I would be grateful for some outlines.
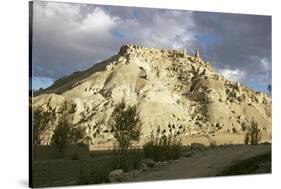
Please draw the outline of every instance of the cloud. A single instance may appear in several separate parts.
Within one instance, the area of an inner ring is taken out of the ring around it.
[[[263,71],[271,71],[271,64],[267,58],[265,57],[264,57],[260,60],[261,68],[265,70]]]
[[[241,81],[243,82],[246,76],[246,75],[245,71],[243,71],[239,69],[237,69],[237,68],[233,70],[229,69],[221,69],[217,71],[226,78],[233,81]]]
[[[245,74],[244,78],[240,79],[245,84],[250,85],[251,88],[256,86],[252,83],[259,82],[259,85],[267,85],[267,83],[271,83],[271,16],[266,16],[235,14],[210,13],[204,12],[194,12],[195,30],[198,34],[208,39],[209,44],[204,45],[204,40],[200,40],[200,45],[201,55],[213,64],[217,70],[232,70],[232,72],[228,71],[224,71],[229,75],[233,75],[237,69],[242,70]]]
[[[118,17],[111,17],[108,15],[101,9],[97,7],[96,7],[91,14],[88,14],[83,20],[80,27],[82,31],[91,31],[106,32],[110,30],[115,24],[116,26],[116,22],[118,19]]]
[[[34,72],[35,76],[48,77],[55,79],[71,73],[78,70],[82,70],[94,65],[98,61],[106,58],[118,52],[121,45],[129,43],[161,48],[183,48],[186,46],[192,46],[195,36],[190,30],[193,26],[192,12],[167,10],[149,9],[141,9],[126,7],[121,7],[101,6],[65,3],[49,2],[44,2],[38,1],[34,3],[34,19],[33,32],[34,30],[33,58]]]
[[[33,38],[33,58],[34,76],[49,77],[56,79],[72,72],[85,69],[96,63],[96,60],[104,59],[110,54],[114,53],[115,49],[109,48],[114,44],[111,30],[116,24],[117,17],[112,17],[104,12],[101,8],[96,7],[90,11],[87,15],[81,16],[82,7],[78,4],[64,3],[44,2],[36,1],[34,5]]]
[[[267,58],[265,57],[263,57],[256,61],[258,62],[257,66],[257,70],[253,73],[255,73],[255,77],[253,76],[250,77],[250,79],[252,82],[256,82],[261,83],[266,85],[273,82],[271,82],[272,78],[272,69],[271,64]]]
[[[84,70],[92,66],[100,60],[103,60],[117,53],[121,45],[129,43],[133,43],[139,45],[162,48],[174,48],[179,49],[186,48],[188,54],[193,54],[195,49],[200,49],[200,56],[210,62],[214,67],[228,78],[234,80],[238,80],[245,84],[256,87],[250,83],[259,82],[260,86],[271,82],[271,17],[267,16],[216,13],[160,9],[96,5],[35,1],[34,3],[33,38],[33,70],[34,76],[50,78],[54,80],[78,70]]]
[[[119,26],[121,26],[114,29],[118,31],[124,35],[126,35],[126,39],[131,42],[152,47],[165,48],[183,48],[187,45],[190,45],[194,42],[192,42],[195,38],[194,33],[190,31],[193,26],[192,12],[177,11],[167,10],[154,10],[154,14],[151,14],[150,20],[140,20],[135,17],[131,18],[124,19],[120,19]],[[144,10],[140,12],[136,11],[139,18],[146,14]]]

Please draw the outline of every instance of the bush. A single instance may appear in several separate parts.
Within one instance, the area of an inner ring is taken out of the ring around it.
[[[109,173],[113,170],[112,164],[110,159],[103,159],[102,161],[98,162],[96,162],[90,165],[81,163],[80,166],[80,172],[78,184],[82,185],[83,184],[96,184],[105,183],[109,182],[108,177]]]
[[[124,151],[116,150],[114,152],[112,164],[113,168],[113,170],[116,169],[123,169],[124,172],[126,172],[137,169],[139,168],[141,164],[142,154],[140,151],[135,149],[131,149],[131,150]]]
[[[217,147],[217,143],[216,140],[212,140],[210,143],[210,147],[213,148]]]
[[[70,157],[71,160],[80,160],[80,157],[78,153],[72,153]]]
[[[141,152],[140,150],[136,150],[131,150],[125,151],[115,150],[113,153],[113,158],[109,157],[106,157],[101,159],[97,161],[91,162],[90,164],[86,161],[87,162],[80,161],[80,173],[79,177],[78,184],[96,184],[105,183],[109,182],[108,177],[109,173],[113,170],[118,169],[123,169],[123,171],[127,172],[132,170],[137,169],[140,167],[142,157]]]
[[[246,134],[244,140],[245,144],[257,145],[260,141],[262,136],[261,131],[258,126],[258,123],[252,119],[251,124],[251,126],[247,128]]]
[[[66,117],[61,117],[58,122],[58,124],[54,131],[53,136],[52,134],[51,143],[52,145],[56,145],[60,151],[63,151],[67,145],[74,144],[79,144],[83,139],[85,135],[85,130],[81,128],[73,128],[71,124],[69,122]]]
[[[68,121],[64,118],[60,120],[59,119],[58,125],[55,129],[53,134],[52,136],[51,143],[52,145],[56,145],[61,152],[66,146],[69,142],[70,128]]]
[[[125,172],[128,171],[139,168],[141,161],[141,156],[138,150],[131,149],[133,141],[138,141],[140,136],[140,127],[139,118],[137,112],[136,106],[131,106],[126,107],[126,103],[123,101],[117,105],[112,114],[112,119],[111,117],[110,123],[114,136],[118,144],[115,148],[113,156],[112,165],[113,163],[113,169],[123,169]]]
[[[40,138],[43,132],[49,128],[50,126],[54,124],[55,118],[55,110],[45,111],[40,107],[34,107],[32,110],[32,126],[33,140],[33,144],[38,145],[42,144],[41,143],[41,138]]]
[[[179,158],[181,154],[180,151],[182,147],[182,145],[181,141],[177,139],[177,135],[174,134],[170,131],[167,136],[166,136],[164,132],[160,133],[160,128],[158,128],[156,135],[156,137],[152,131],[151,135],[150,140],[144,144],[143,149],[144,153],[144,157],[148,158],[152,158],[155,161],[159,161],[174,160]]]
[[[250,138],[248,131],[245,135],[244,139],[244,143],[247,144],[249,144]]]
[[[93,170],[90,172],[89,183],[90,184],[97,184],[110,182],[108,181],[108,177],[109,173],[113,170],[109,167],[99,167],[99,169]]]
[[[155,150],[155,146],[153,141],[149,141],[145,143],[143,147],[144,157],[147,158],[153,157],[153,155]]]
[[[63,151],[67,145],[74,144],[82,144],[85,142],[84,140],[86,136],[86,133],[84,128],[78,127],[73,127],[72,123],[72,119],[71,112],[73,108],[71,109],[72,106],[69,107],[69,105],[66,101],[61,108],[60,106],[59,113],[58,122],[51,139],[51,144],[56,145],[60,151]]]
[[[138,141],[140,136],[140,127],[139,118],[137,114],[137,111],[136,106],[129,107],[125,107],[127,106],[123,100],[121,103],[117,105],[112,114],[112,119],[111,117],[110,123],[114,136],[118,143],[118,148],[122,150],[126,150],[130,147],[131,147],[133,141]]]

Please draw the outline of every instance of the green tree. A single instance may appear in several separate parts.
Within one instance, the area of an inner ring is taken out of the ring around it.
[[[59,149],[61,152],[68,145],[73,144],[84,143],[83,139],[85,138],[86,134],[85,129],[80,127],[73,127],[72,122],[71,115],[73,111],[72,105],[66,103],[60,108],[59,113],[59,118],[58,123],[56,127],[52,136],[51,143],[52,145],[56,145]]]
[[[40,107],[34,107],[32,111],[32,122],[33,144],[38,145],[42,144],[41,143],[41,138],[42,132],[44,132],[48,127],[53,125],[56,118],[54,110],[49,111],[45,111]]]
[[[70,135],[71,131],[70,125],[68,121],[65,117],[59,119],[57,127],[56,127],[52,136],[51,143],[52,145],[56,145],[59,149],[61,152],[66,146],[66,145],[70,144],[71,139]]]
[[[132,145],[133,141],[138,141],[140,136],[141,128],[136,106],[130,106],[126,107],[126,105],[124,101],[121,102],[121,103],[116,106],[112,114],[111,118],[110,123],[114,136],[118,143],[118,148],[122,151],[126,150],[127,149]]]
[[[252,119],[250,127],[247,128],[246,134],[244,140],[245,144],[249,144],[250,143],[252,145],[257,145],[261,139],[262,136],[261,131],[258,126],[258,123]]]
[[[59,119],[57,127],[56,127],[52,136],[51,143],[52,145],[56,145],[59,149],[61,151],[63,151],[67,145],[74,144],[83,144],[84,142],[83,140],[85,137],[86,136],[85,129],[76,127],[78,128],[73,127],[69,121],[64,117],[63,117]]]

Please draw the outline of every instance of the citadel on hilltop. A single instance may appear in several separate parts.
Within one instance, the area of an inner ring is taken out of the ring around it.
[[[125,44],[127,45],[123,45],[120,49],[119,54],[125,54],[134,53],[132,52],[140,53],[144,51],[148,51],[151,53],[157,54],[160,53],[163,55],[167,55],[169,57],[174,57],[172,58],[181,57],[192,57],[186,54],[186,48],[184,48],[181,50],[162,49],[158,48],[154,48],[141,46],[130,44]],[[194,57],[199,59],[200,58],[199,54],[199,50],[197,49],[195,53]]]

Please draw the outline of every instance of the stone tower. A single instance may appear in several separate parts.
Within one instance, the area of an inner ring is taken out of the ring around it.
[[[200,57],[198,48],[197,50],[196,48],[195,57],[199,59]]]
[[[183,55],[186,56],[186,48],[184,48],[183,51]]]

